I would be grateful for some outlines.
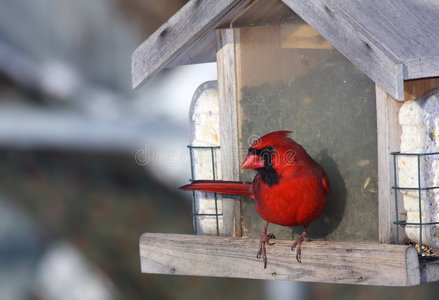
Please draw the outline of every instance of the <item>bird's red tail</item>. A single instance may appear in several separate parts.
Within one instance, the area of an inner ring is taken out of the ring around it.
[[[180,187],[180,189],[185,190],[193,190],[209,192],[214,192],[222,194],[239,195],[246,195],[251,196],[252,194],[250,190],[250,183],[246,183],[229,181],[202,180],[196,180],[190,184]]]

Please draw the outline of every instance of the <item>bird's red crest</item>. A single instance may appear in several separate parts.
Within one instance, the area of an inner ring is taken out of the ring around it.
[[[251,148],[258,149],[262,149],[273,144],[274,141],[278,142],[279,140],[286,139],[288,138],[288,134],[293,132],[284,130],[282,131],[277,131],[269,133],[259,138],[252,143]]]

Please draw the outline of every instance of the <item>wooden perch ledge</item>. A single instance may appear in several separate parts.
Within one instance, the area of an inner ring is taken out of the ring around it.
[[[292,240],[275,240],[276,244],[272,246],[267,246],[268,266],[264,270],[262,260],[255,258],[260,239],[172,234],[146,233],[141,236],[140,241],[141,268],[143,273],[207,276],[299,281],[343,283],[354,284],[398,286],[409,286],[421,283],[421,275],[419,262],[416,250],[412,246],[383,244],[362,244],[345,242],[313,241],[304,243],[302,247],[302,263],[297,263],[295,255],[291,250]]]

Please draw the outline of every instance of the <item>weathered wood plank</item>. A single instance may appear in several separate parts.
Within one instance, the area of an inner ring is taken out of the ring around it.
[[[414,55],[414,58],[410,59],[404,61],[405,69],[407,70],[405,75],[405,79],[413,79],[431,77],[435,77],[439,76],[439,60],[437,52],[437,48],[434,50],[436,51],[435,56],[431,57],[419,56]],[[439,25],[428,24],[432,27],[436,26],[436,28],[439,28]],[[435,41],[436,43],[439,39],[439,37]]]
[[[366,74],[393,97],[399,100],[404,99],[404,80],[439,76],[439,56],[437,52],[439,45],[438,21],[439,6],[435,0],[415,1],[400,1],[393,3],[377,0],[370,1],[356,0],[282,0],[287,6],[299,15]],[[234,26],[251,23],[264,23],[264,15],[267,21],[281,19],[288,22],[289,15],[282,5],[278,5],[273,1],[259,1],[262,5],[257,4],[250,14],[237,18],[256,0],[208,0],[202,1],[192,0],[173,16],[142,44],[132,54],[132,69],[133,87],[136,87],[166,66],[193,63],[213,61],[215,57],[215,28],[234,22]]]
[[[408,79],[438,76],[439,68],[439,54],[437,50],[439,47],[439,21],[437,17],[439,13],[439,3],[435,0],[427,0],[419,1],[407,0],[393,1],[371,0],[367,1],[361,0],[323,0],[332,8],[346,20],[355,27],[357,31],[383,49],[388,49],[387,52],[393,54],[398,61],[405,66],[404,71],[404,79]]]
[[[132,55],[132,83],[134,88],[136,88],[149,78],[172,62],[179,59],[192,49],[193,46],[200,43],[204,46],[203,53],[196,53],[202,56],[211,57],[214,52],[216,45],[213,38],[214,34],[209,36],[208,33],[221,24],[243,10],[250,3],[255,0],[205,0],[203,1],[191,0],[175,14],[134,51]],[[207,38],[208,43],[202,43],[203,38]],[[192,55],[185,59],[191,60]]]
[[[404,81],[404,92],[405,94],[404,99],[407,100],[414,100],[419,98],[429,91],[435,88],[439,88],[439,77],[435,77],[431,78],[424,78],[409,80]]]
[[[140,239],[141,272],[147,273],[225,277],[301,281],[345,283],[371,285],[404,286],[419,284],[420,280],[419,263],[416,250],[411,246],[380,244],[361,244],[337,242],[317,241],[305,242],[302,247],[302,264],[298,263],[291,249],[292,240],[277,240],[275,245],[267,247],[268,264],[266,269],[263,268],[263,262],[255,257],[259,243],[258,239],[150,233],[144,233]]]
[[[219,106],[220,128],[221,162],[222,180],[239,181],[239,168],[240,170],[238,147],[237,103],[236,92],[236,67],[234,43],[234,29],[219,29],[217,32],[217,61]],[[223,207],[223,213],[224,235],[229,236],[241,236],[241,211],[240,196],[222,195]]]
[[[282,0],[326,38],[341,52],[387,92],[399,100],[403,100],[403,79],[412,79],[439,76],[439,56],[437,50],[439,46],[439,35],[437,30],[439,23],[437,16],[439,9],[437,1],[431,0],[421,1],[402,1],[394,2],[374,0],[370,1],[356,0],[314,0],[310,1],[290,0]]]
[[[403,81],[403,65],[399,63],[399,58],[396,57],[384,47],[375,40],[364,27],[338,6],[336,1],[322,0],[311,0],[307,1],[297,0],[281,0],[287,5],[309,24],[313,27],[338,50],[344,55],[377,84],[381,86],[384,90],[396,98],[401,100],[404,96]]]
[[[397,101],[387,94],[383,89],[376,85],[377,132],[378,178],[379,234],[379,241],[382,243],[396,243],[396,226],[392,223],[396,218],[394,191],[391,187],[395,185],[394,178],[393,158],[391,152],[399,151],[401,129],[398,120],[399,107],[401,106],[402,102]],[[399,231],[400,241],[403,241],[405,237],[405,231],[401,228]],[[402,207],[402,202],[400,202],[398,207]]]
[[[234,19],[232,26],[234,28],[254,26],[258,26],[277,25],[288,23],[292,21],[291,18],[295,19],[296,16],[294,12],[280,0],[265,0],[261,1],[255,1],[248,10],[240,14],[239,17]]]
[[[432,261],[426,261],[420,262],[420,273],[421,283],[425,283],[439,281],[439,260],[436,260]]]

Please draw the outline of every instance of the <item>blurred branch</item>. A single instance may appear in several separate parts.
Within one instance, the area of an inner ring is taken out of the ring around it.
[[[84,110],[90,113],[102,116],[102,109],[99,107],[106,107],[105,113],[117,111],[117,104],[120,100],[120,95],[116,92],[104,86],[88,82],[69,63],[62,61],[49,61],[41,63],[33,59],[0,39],[0,72],[8,79],[20,88],[42,96],[46,98],[60,102],[70,102]]]
[[[46,64],[42,64],[35,60],[18,49],[12,46],[0,38],[0,73],[5,77],[20,88],[30,91],[38,95],[57,100],[65,100],[71,97],[80,84],[80,79],[76,72],[67,65],[60,62],[50,62]]]
[[[0,73],[17,85],[28,89],[40,91],[39,85],[38,72],[38,66],[35,61],[30,58],[11,46],[1,39],[0,40]]]

